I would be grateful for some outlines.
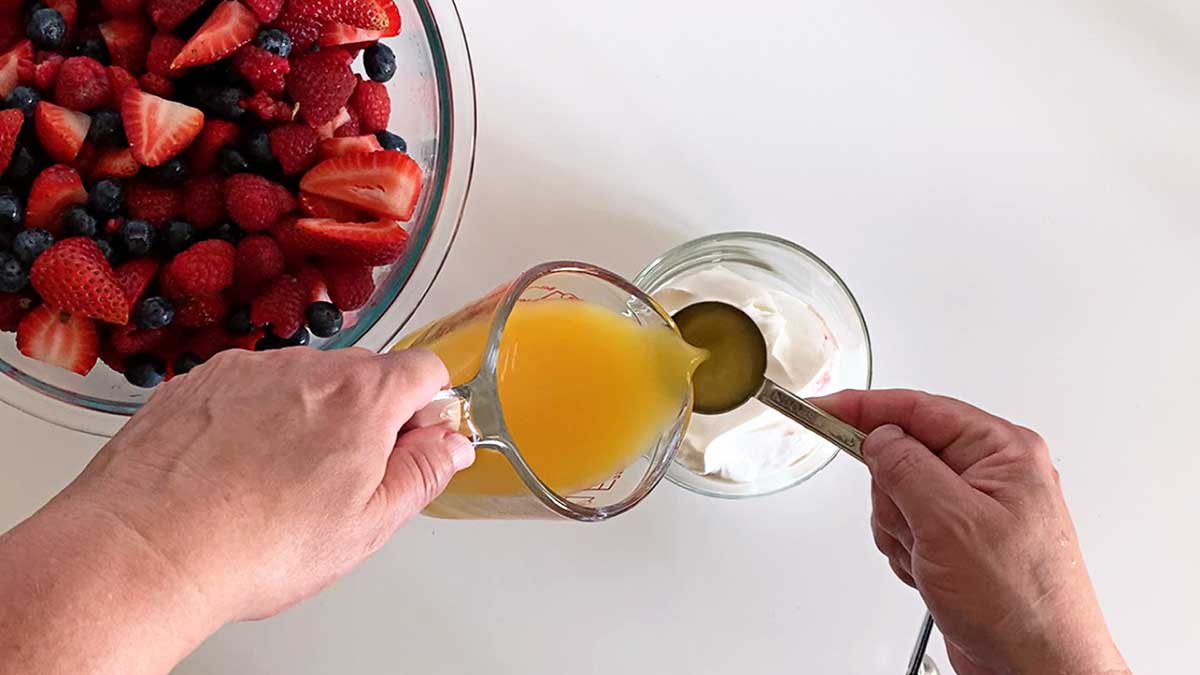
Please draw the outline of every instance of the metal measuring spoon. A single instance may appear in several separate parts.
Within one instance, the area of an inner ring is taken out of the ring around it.
[[[767,351],[765,340],[756,323],[738,308],[723,302],[707,301],[687,306],[672,317],[686,342],[709,352],[707,360],[700,365],[693,376],[694,412],[707,415],[721,414],[734,410],[753,398],[757,399],[830,442],[860,461],[864,461],[860,445],[867,435],[794,394],[766,377]]]

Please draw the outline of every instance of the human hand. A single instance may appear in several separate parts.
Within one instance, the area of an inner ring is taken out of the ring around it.
[[[869,433],[862,449],[872,476],[872,529],[878,549],[887,556],[896,576],[920,592],[945,638],[952,665],[960,674],[1015,673],[1129,673],[1108,631],[1083,562],[1077,538],[1046,444],[1036,433],[953,399],[909,391],[889,391],[847,391],[813,401],[823,409]]]

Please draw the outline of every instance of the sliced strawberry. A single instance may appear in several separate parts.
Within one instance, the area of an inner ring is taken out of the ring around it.
[[[152,329],[140,329],[131,322],[125,325],[116,328],[108,335],[108,343],[119,355],[128,356],[153,350],[162,343],[167,334],[166,330],[162,328]]]
[[[129,71],[122,67],[118,66],[107,66],[106,70],[109,78],[110,84],[115,100],[119,103],[127,91],[141,89],[137,79]]]
[[[63,368],[81,375],[86,375],[96,363],[99,352],[99,339],[95,323],[85,316],[59,311],[43,304],[29,313],[20,323],[17,330],[17,348],[25,356]]]
[[[4,172],[10,161],[25,117],[19,108],[0,111],[0,175]]]
[[[78,155],[87,135],[92,120],[86,113],[78,112],[44,101],[37,103],[35,115],[35,123],[38,138],[42,146],[54,161],[65,163],[72,163]]]
[[[326,123],[317,127],[316,130],[318,138],[323,139],[334,137],[336,131],[344,125],[350,123],[353,119],[353,115],[351,111],[344,106],[338,112],[333,119]]]
[[[329,301],[328,288],[323,272],[312,264],[304,264],[296,273],[297,278],[309,293],[309,302]]]
[[[19,67],[21,59],[33,60],[33,46],[27,39],[0,56],[0,97],[7,97],[18,84],[19,80]]]
[[[64,165],[58,164],[45,168],[32,182],[26,208],[26,227],[46,229],[57,235],[61,230],[60,216],[63,209],[74,204],[84,204],[87,200],[87,194],[77,170]]]
[[[375,43],[385,36],[383,31],[360,28],[349,24],[335,22],[325,25],[318,39],[318,43],[321,47],[340,45],[357,45]]]
[[[141,167],[134,158],[131,149],[127,147],[107,150],[100,153],[91,173],[91,178],[96,179],[108,177],[126,178],[134,176],[140,171]]]
[[[246,5],[251,9],[259,20],[264,23],[268,23],[275,20],[278,16],[284,3],[283,0],[245,0]]]
[[[345,223],[327,219],[310,219],[296,220],[296,234],[301,245],[311,253],[336,260],[370,266],[386,265],[395,262],[404,252],[408,239],[408,233],[400,223],[394,220],[384,220],[366,223]]]
[[[59,309],[110,323],[125,324],[129,319],[130,304],[122,287],[99,246],[88,237],[71,237],[55,243],[34,261],[30,274],[30,282],[47,304]]]
[[[156,259],[148,257],[131,259],[117,267],[114,272],[116,278],[131,306],[139,300],[156,276],[159,269],[159,263]]]
[[[301,182],[301,190],[346,202],[378,216],[406,221],[411,219],[421,192],[422,177],[420,166],[406,154],[398,151],[380,151],[378,152],[351,154],[322,161],[306,173]]]
[[[367,153],[384,150],[374,133],[359,136],[327,138],[321,141],[318,148],[318,153],[322,159],[357,153]]]
[[[229,55],[255,37],[259,23],[253,12],[236,0],[228,0],[219,5],[186,44],[170,65],[173,70],[215,62]]]
[[[299,199],[302,210],[307,214],[315,218],[321,218],[332,219],[345,222],[359,222],[371,220],[370,216],[351,205],[332,199],[301,191]]]
[[[123,68],[133,74],[139,74],[143,72],[151,34],[151,27],[142,17],[124,17],[112,19],[101,24],[99,30],[108,50],[113,65]]]
[[[144,166],[158,166],[179,153],[192,143],[203,127],[205,115],[197,109],[136,90],[126,92],[121,102],[121,113],[126,135],[130,142],[134,158]]]
[[[341,23],[360,28],[380,31],[385,38],[399,34],[401,26],[400,13],[393,0],[287,0],[275,24],[290,34],[299,49],[305,49],[322,35],[324,27],[333,22]]]

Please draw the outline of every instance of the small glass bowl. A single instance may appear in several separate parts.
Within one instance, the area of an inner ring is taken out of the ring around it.
[[[719,264],[769,289],[783,292],[805,302],[823,318],[837,344],[839,351],[826,391],[831,392],[851,388],[870,388],[872,374],[872,357],[869,333],[860,308],[846,284],[828,265],[810,251],[788,240],[760,233],[732,232],[708,236],[682,244],[650,263],[634,280],[635,285],[652,296],[683,277]],[[839,452],[832,444],[817,439],[817,447],[802,459],[786,468],[761,475],[752,482],[733,482],[717,476],[698,473],[677,458],[668,470],[668,480],[696,493],[720,498],[740,498],[766,495],[784,490],[804,482],[825,467]]]

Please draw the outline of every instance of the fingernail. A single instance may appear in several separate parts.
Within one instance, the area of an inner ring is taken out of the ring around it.
[[[906,435],[903,429],[896,425],[892,424],[887,424],[874,429],[868,436],[863,445],[865,450],[874,446],[896,440]]]
[[[451,456],[453,466],[456,472],[461,471],[469,467],[474,463],[476,454],[473,446],[467,438],[457,432],[451,431],[447,431],[443,438],[447,445]]]

